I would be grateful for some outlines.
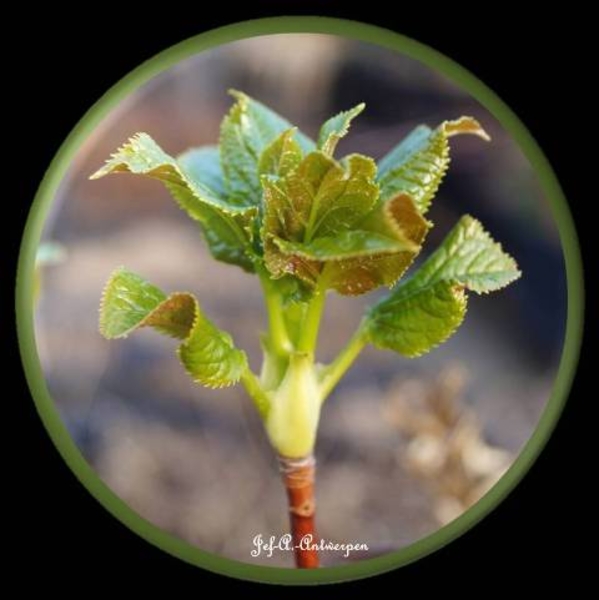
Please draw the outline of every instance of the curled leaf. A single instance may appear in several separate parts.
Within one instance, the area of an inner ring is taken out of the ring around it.
[[[140,327],[151,327],[166,335],[183,340],[177,352],[183,365],[193,380],[208,387],[216,388],[229,386],[237,382],[248,367],[247,358],[244,352],[236,348],[230,335],[216,327],[202,312],[195,297],[188,293],[174,293],[167,297],[162,291],[134,273],[121,268],[115,271],[105,286],[100,311],[100,331],[107,339],[122,338]]]
[[[380,234],[394,241],[393,252],[376,252],[338,262],[328,268],[327,274],[331,287],[345,295],[357,295],[365,293],[384,285],[393,286],[407,270],[420,251],[425,237],[431,224],[422,217],[409,196],[405,194],[400,194],[387,202],[379,204],[375,210],[361,223],[361,227],[370,232]]]
[[[371,160],[359,155],[351,155],[340,164],[319,151],[310,154],[285,177],[262,177],[265,207],[262,234],[265,264],[275,278],[289,273],[309,285],[314,285],[322,277],[321,283],[346,295],[362,294],[381,285],[393,285],[403,274],[419,251],[425,235],[430,225],[420,214],[411,198],[406,194],[400,194],[386,202],[378,201],[378,189],[375,183],[376,167]]]

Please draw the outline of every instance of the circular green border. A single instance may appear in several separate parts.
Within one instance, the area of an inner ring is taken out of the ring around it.
[[[191,38],[163,52],[144,63],[111,88],[85,115],[63,143],[45,175],[34,200],[24,232],[17,274],[16,305],[20,349],[27,379],[39,414],[59,452],[80,481],[107,510],[142,538],[180,559],[215,572],[248,580],[287,584],[327,583],[360,578],[391,570],[416,560],[440,548],[468,530],[501,502],[525,474],[547,441],[564,406],[576,367],[582,333],[583,301],[582,267],[575,228],[559,183],[547,160],[531,135],[513,112],[485,85],[462,67],[435,50],[394,32],[361,23],[321,17],[278,17],[233,24]],[[165,532],[139,516],[104,484],[85,460],[66,429],[47,389],[35,344],[33,310],[33,276],[35,257],[46,216],[59,185],[73,157],[83,142],[105,116],[129,94],[156,75],[189,56],[215,46],[250,37],[281,33],[318,33],[338,35],[370,43],[403,53],[439,71],[464,88],[496,117],[517,142],[536,170],[557,222],[566,265],[568,297],[567,322],[564,348],[552,393],[535,431],[511,467],[496,485],[477,503],[458,518],[434,533],[397,552],[345,566],[338,566],[311,571],[250,565],[214,555],[199,549]]]

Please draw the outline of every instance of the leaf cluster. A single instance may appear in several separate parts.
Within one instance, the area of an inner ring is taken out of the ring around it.
[[[392,288],[388,295],[369,309],[347,349],[332,364],[319,370],[323,398],[366,343],[411,357],[426,353],[452,335],[463,321],[467,306],[467,292],[485,293],[502,288],[521,275],[515,263],[472,216],[463,216],[441,244],[407,280],[401,279],[420,252],[431,225],[426,215],[450,163],[450,137],[467,134],[490,139],[476,120],[466,116],[431,128],[421,124],[378,162],[359,153],[336,158],[337,143],[348,133],[351,122],[364,108],[363,103],[324,122],[315,142],[268,107],[240,92],[233,91],[235,101],[221,125],[219,145],[191,149],[175,157],[168,154],[146,133],[135,134],[92,178],[126,171],[160,180],[178,204],[199,225],[212,257],[258,275],[263,286],[270,320],[270,331],[263,339],[265,362],[260,382],[249,370],[246,354],[235,347],[230,335],[217,328],[203,313],[196,299],[189,293],[166,294],[123,268],[115,272],[106,286],[101,311],[101,332],[108,338],[122,337],[138,327],[149,326],[181,340],[179,358],[194,380],[211,387],[222,387],[243,380],[264,415],[268,410],[268,393],[281,385],[293,353],[314,353],[324,298],[330,289],[344,295],[359,295],[384,285]]]

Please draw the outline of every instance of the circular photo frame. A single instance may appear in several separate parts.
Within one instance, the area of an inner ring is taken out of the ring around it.
[[[467,531],[499,504],[527,472],[548,439],[564,407],[578,358],[583,312],[581,262],[575,228],[560,185],[541,149],[514,113],[485,84],[449,58],[405,36],[369,25],[329,18],[280,17],[229,25],[191,38],[150,59],[119,82],[92,107],[61,146],[38,190],[24,232],[17,278],[17,320],[23,365],[37,410],[56,447],[77,478],[102,506],[139,536],[168,553],[204,569],[247,580],[287,584],[331,583],[361,578],[392,570],[428,555]],[[248,252],[241,257],[210,218],[221,209],[241,236],[249,236]],[[173,343],[145,331],[121,343],[102,339],[121,337],[146,324],[177,338],[183,370],[172,357]],[[97,177],[120,171],[148,175],[165,183],[179,205],[167,205],[163,190],[132,175],[88,181],[95,170]],[[502,289],[493,299],[472,299],[466,327],[429,358],[428,352],[454,333],[464,317],[467,294]],[[261,323],[262,298],[252,275],[261,279],[270,319]],[[453,157],[449,174],[430,213],[429,206],[448,168],[450,149]],[[314,495],[314,446],[318,426],[318,484]],[[208,180],[193,179],[194,160],[206,170]],[[102,286],[112,273],[101,303],[100,332],[96,321]],[[163,151],[145,131],[149,129],[178,159]],[[256,322],[271,332],[257,344]],[[322,344],[322,366],[314,361],[317,337]],[[394,285],[415,258],[414,274]],[[199,222],[206,244],[193,246]],[[539,298],[554,299],[529,317]],[[220,327],[234,331],[242,352]],[[325,120],[315,142],[290,123],[313,135]],[[305,220],[298,206],[310,196]],[[324,296],[333,298],[321,321]],[[258,170],[247,180],[247,160]],[[135,272],[168,289],[165,293]],[[134,268],[113,270],[129,260]],[[489,137],[494,150],[484,158]],[[202,163],[216,151],[216,163]],[[274,106],[289,122],[263,105]]]

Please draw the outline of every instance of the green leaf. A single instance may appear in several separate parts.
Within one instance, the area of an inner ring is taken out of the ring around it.
[[[226,263],[239,266],[249,273],[254,272],[254,254],[250,244],[252,237],[252,222],[258,210],[252,209],[237,215],[228,215],[210,206],[204,206],[201,211],[195,211],[193,217],[199,223],[211,255],[216,259]],[[169,191],[178,204],[183,207],[193,203],[193,198],[188,190],[182,187],[166,184]]]
[[[235,215],[232,220],[217,210],[206,207],[202,212],[200,224],[209,249],[214,258],[223,262],[240,266],[249,273],[254,271],[253,259],[247,247],[247,241],[252,239],[251,222],[257,211],[253,209],[248,211],[242,215]],[[220,154],[218,146],[206,146],[191,149],[178,156],[177,160],[187,172],[191,173],[197,179],[202,180],[221,197],[226,197],[225,183],[220,163]],[[178,190],[173,190],[173,195],[180,197],[183,204],[185,192]]]
[[[370,341],[377,347],[391,349],[409,357],[418,356],[429,351],[452,335],[460,325],[466,312],[467,303],[466,290],[483,293],[500,289],[518,278],[521,274],[515,262],[490,236],[478,221],[469,216],[463,216],[441,245],[425,262],[411,279],[398,287],[369,311],[365,324],[365,330]]]
[[[204,146],[189,149],[177,156],[177,161],[182,167],[184,171],[192,176],[194,180],[201,181],[209,188],[215,192],[219,198],[226,198],[226,192],[224,178],[220,162],[220,152],[218,146]]]
[[[360,227],[395,241],[394,253],[374,253],[337,262],[328,267],[327,276],[329,285],[340,293],[346,295],[356,295],[365,293],[383,285],[392,286],[398,281],[411,264],[420,251],[424,239],[430,227],[430,223],[423,218],[408,195],[401,194],[383,204],[379,204],[375,210],[361,223]]]
[[[294,242],[288,242],[279,238],[274,238],[274,242],[284,253],[291,254],[316,261],[340,261],[345,259],[382,254],[393,254],[399,252],[415,252],[418,247],[406,239],[390,238],[375,232],[356,230],[342,232],[333,237],[320,237],[306,244]]]
[[[134,273],[121,268],[115,271],[105,286],[100,309],[100,331],[107,339],[122,338],[140,327],[152,327],[164,334],[183,340],[178,350],[180,360],[193,380],[211,388],[225,387],[236,383],[248,367],[247,358],[244,352],[236,348],[230,335],[219,329],[204,316],[195,297],[188,293],[174,293],[167,297],[161,290]]]
[[[302,150],[295,138],[296,128],[292,128],[281,133],[270,145],[265,148],[260,157],[258,165],[258,172],[260,176],[264,175],[285,176],[298,166],[302,159]]]
[[[441,245],[424,263],[409,283],[414,280],[420,284],[428,284],[442,280],[451,281],[479,294],[501,289],[521,276],[518,266],[512,257],[503,251],[501,245],[493,240],[485,230],[480,222],[469,215],[464,215],[453,228]]]
[[[372,160],[358,155],[349,156],[343,166],[321,152],[314,152],[307,155],[296,169],[283,178],[263,177],[264,201],[265,208],[262,232],[266,266],[275,277],[290,273],[309,283],[313,283],[320,273],[320,265],[295,253],[285,254],[276,240],[308,244],[322,237],[333,237],[356,226],[372,209],[378,197],[378,189],[374,181],[376,166]]]
[[[147,133],[137,133],[112,156],[103,167],[93,174],[89,179],[97,179],[111,173],[127,172],[146,175],[160,180],[172,187],[181,188],[189,192],[189,201],[182,207],[194,218],[201,220],[203,206],[207,205],[231,215],[248,213],[248,208],[243,206],[230,203],[201,180],[201,174],[194,170],[186,170],[185,166],[163,151],[153,139]]]
[[[411,196],[422,214],[426,213],[449,166],[449,138],[461,134],[472,134],[488,141],[490,137],[476,120],[470,117],[462,117],[454,121],[446,121],[433,130],[425,126],[420,126],[415,129],[396,147],[380,161],[378,180],[381,190],[381,200],[386,200],[400,193],[406,193]]]
[[[180,207],[193,219],[199,222],[211,253],[216,259],[240,266],[247,271],[253,271],[252,253],[250,248],[251,236],[251,223],[257,213],[256,209],[230,204],[224,194],[224,182],[217,148],[213,147],[196,148],[183,153],[176,160],[164,152],[148,134],[140,133],[133,137],[113,155],[106,164],[90,178],[96,179],[110,173],[128,172],[147,175],[162,181]]]
[[[114,272],[105,286],[101,303],[99,330],[106,339],[113,339],[125,337],[133,330],[140,326],[148,314],[152,311],[166,299],[166,295],[158,288],[150,284],[137,275],[120,267]]]
[[[319,153],[308,155],[313,157],[316,164],[308,165],[306,171],[302,171],[301,166],[297,171],[298,178],[306,176],[302,182],[294,177],[295,173],[291,176],[288,190],[293,193],[294,186],[308,188],[312,200],[306,225],[305,238],[306,243],[321,236],[333,236],[358,224],[373,209],[379,194],[378,186],[373,182],[376,175],[376,165],[372,159],[356,154],[350,156],[345,160],[345,170]]]
[[[353,108],[339,113],[325,122],[322,126],[319,133],[317,147],[324,153],[332,157],[336,147],[340,139],[347,135],[352,120],[364,110],[366,104],[362,103]]]
[[[319,277],[324,277],[324,284],[344,295],[356,295],[365,293],[382,285],[392,286],[407,269],[420,250],[423,240],[430,225],[418,212],[408,195],[400,195],[385,204],[380,205],[358,225],[359,229],[342,231],[335,236],[318,238],[308,243],[286,241],[273,235],[269,243],[276,247],[274,252],[269,248],[264,256],[273,262],[272,269],[294,274],[305,282],[314,285]]]
[[[440,281],[427,287],[404,290],[404,285],[399,289],[392,304],[379,304],[370,314],[368,324],[369,339],[377,348],[393,350],[407,357],[417,357],[429,351],[449,338],[457,329],[464,319],[467,307],[467,301],[463,289],[459,286],[446,281]]]
[[[362,294],[381,285],[393,285],[405,271],[419,251],[429,224],[420,214],[409,196],[401,194],[385,203],[377,202],[378,190],[373,182],[376,175],[375,166],[370,160],[358,155],[351,155],[341,165],[319,151],[305,157],[301,164],[284,178],[263,177],[265,212],[262,232],[265,262],[269,270],[276,278],[288,273],[313,286],[321,276],[326,262],[325,285],[347,295]]]
[[[395,169],[410,159],[410,157],[426,146],[433,132],[431,128],[425,125],[420,125],[415,128],[398,144],[386,155],[378,162],[378,179],[383,180]]]
[[[314,152],[305,157],[299,166],[284,178],[263,178],[265,209],[264,235],[276,235],[283,239],[308,242],[318,237],[335,235],[354,226],[371,211],[378,197],[378,188],[374,182],[376,167],[372,160],[359,155],[353,155],[348,158],[345,170],[339,163],[319,152]]]
[[[221,123],[220,144],[221,162],[229,195],[238,203],[247,206],[259,206],[261,201],[261,188],[259,174],[259,161],[264,151],[282,133],[293,128],[290,123],[262,104],[252,99],[244,93],[232,90],[231,93],[237,100]],[[309,151],[315,148],[314,143],[301,132],[296,132],[295,136],[302,151]]]

